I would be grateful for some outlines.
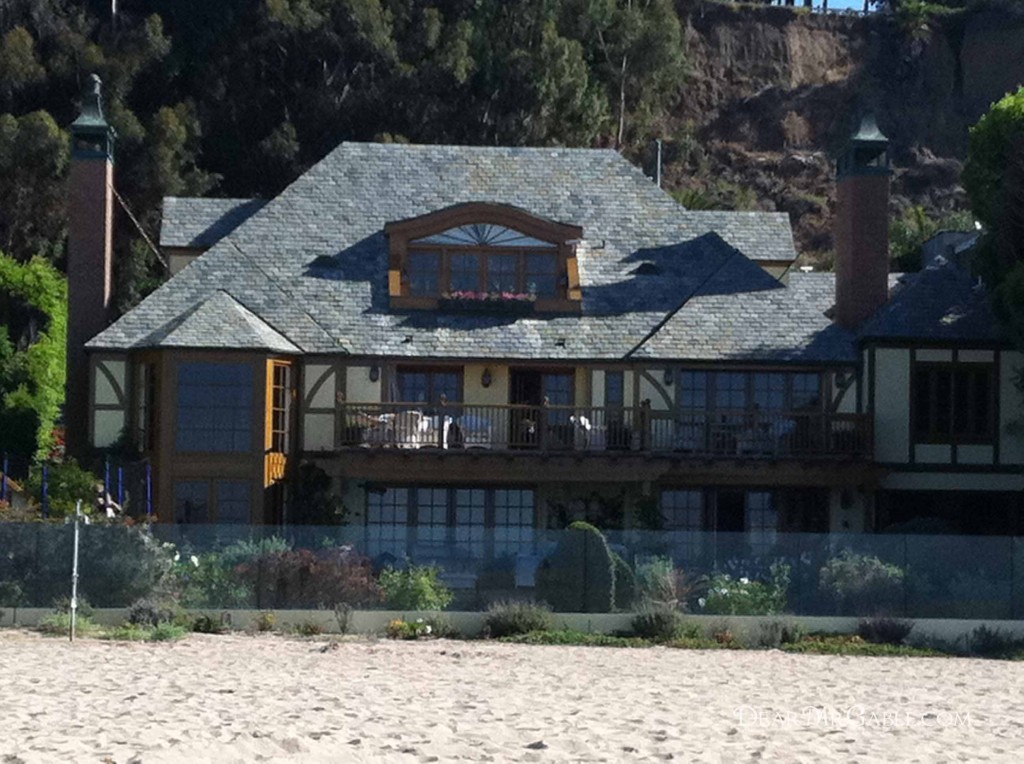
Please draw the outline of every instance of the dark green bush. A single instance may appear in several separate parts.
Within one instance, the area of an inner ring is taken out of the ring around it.
[[[794,622],[778,620],[773,620],[760,623],[755,640],[757,646],[767,648],[776,648],[786,644],[792,644],[798,642],[806,636],[806,632],[803,627]]]
[[[193,621],[191,625],[191,630],[196,633],[213,634],[222,634],[227,631],[227,627],[220,618],[216,618],[208,614],[199,614]]]
[[[639,637],[656,641],[667,641],[677,638],[682,630],[682,621],[680,613],[674,609],[662,606],[650,606],[643,609],[634,616],[631,622],[633,632]]]
[[[592,525],[584,522],[574,522],[564,531],[554,552],[542,563],[537,572],[536,587],[537,596],[558,612],[576,612],[603,613],[612,612],[615,604],[615,572],[612,554],[602,533]]]
[[[498,638],[537,631],[546,631],[551,629],[553,622],[551,611],[544,605],[532,602],[518,601],[500,601],[491,604],[484,618],[484,628],[493,637]]]
[[[129,607],[127,615],[127,622],[132,625],[146,627],[155,627],[163,623],[171,623],[175,621],[176,611],[170,604],[151,597],[138,599]]]
[[[614,568],[615,588],[615,607],[619,612],[632,610],[636,598],[637,580],[632,567],[619,554],[612,552],[612,560]]]
[[[879,644],[902,645],[913,629],[913,622],[905,620],[883,617],[861,619],[857,628],[857,634],[869,643]]]
[[[832,598],[839,614],[866,615],[878,615],[894,611],[901,600],[905,583],[905,571],[898,566],[884,562],[875,556],[857,554],[849,550],[845,550],[836,557],[829,560],[821,570],[819,576],[819,587],[822,593]]]
[[[985,625],[981,625],[972,631],[967,640],[967,646],[969,654],[980,657],[999,658],[1006,658],[1013,657],[1024,651],[1024,641],[998,628],[990,628]]]

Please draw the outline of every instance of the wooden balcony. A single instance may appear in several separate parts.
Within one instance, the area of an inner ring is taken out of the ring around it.
[[[347,403],[341,407],[338,449],[425,449],[455,452],[477,449],[493,452],[531,452],[587,454],[647,454],[738,459],[802,459],[867,460],[871,449],[870,419],[866,415],[811,411],[704,410],[655,411],[647,407],[630,408],[451,404],[430,407],[406,403]]]

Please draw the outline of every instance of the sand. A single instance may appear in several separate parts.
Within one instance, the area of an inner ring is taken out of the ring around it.
[[[1024,742],[1024,664],[963,659],[860,658],[785,654],[777,651],[701,651],[519,646],[448,641],[405,643],[361,639],[337,643],[270,636],[193,636],[172,644],[133,644],[84,640],[74,643],[11,630],[0,632],[0,762],[222,762],[635,761],[1018,761]]]

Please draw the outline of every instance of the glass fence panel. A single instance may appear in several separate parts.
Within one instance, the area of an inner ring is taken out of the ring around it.
[[[939,535],[745,533],[618,530],[550,530],[524,525],[512,505],[503,509],[500,528],[485,524],[472,495],[458,505],[460,524],[428,524],[422,514],[415,529],[398,523],[381,527],[361,525],[276,527],[235,525],[82,525],[80,540],[80,593],[94,607],[126,607],[146,596],[169,599],[184,607],[202,609],[335,607],[416,609],[418,592],[449,591],[449,609],[482,609],[502,598],[544,601],[557,610],[593,612],[626,611],[646,606],[665,606],[702,614],[785,614],[937,618],[1012,619],[1024,612],[1024,542],[1021,538]],[[73,525],[46,523],[0,523],[0,609],[60,606],[70,595]]]

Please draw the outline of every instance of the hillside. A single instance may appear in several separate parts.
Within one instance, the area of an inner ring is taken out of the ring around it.
[[[982,11],[940,20],[909,32],[890,16],[872,15],[866,17],[799,13],[786,8],[744,8],[707,3],[685,15],[685,46],[691,74],[682,99],[668,123],[673,139],[667,142],[666,184],[671,188],[695,188],[743,205],[790,212],[801,251],[814,260],[826,259],[831,248],[830,215],[834,193],[833,174],[829,158],[862,110],[872,110],[894,146],[893,215],[912,205],[922,205],[935,216],[967,206],[958,178],[966,152],[968,128],[1001,96],[1024,81],[1024,14],[1007,11]]]

